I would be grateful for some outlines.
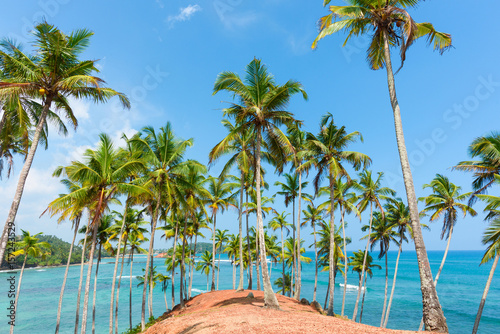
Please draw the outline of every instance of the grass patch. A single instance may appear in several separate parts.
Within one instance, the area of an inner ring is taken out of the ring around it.
[[[121,334],[137,334],[142,333],[141,324],[140,322],[138,325],[131,329],[129,329],[126,331]],[[152,316],[151,316],[145,326],[145,329],[147,329],[153,325],[157,322],[157,319]]]

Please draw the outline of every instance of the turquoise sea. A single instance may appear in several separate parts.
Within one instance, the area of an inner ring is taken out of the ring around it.
[[[480,300],[489,272],[491,264],[479,266],[482,251],[450,251],[438,285],[438,294],[447,319],[450,332],[454,334],[471,333]],[[15,333],[54,333],[59,294],[65,267],[25,270],[22,285],[16,322]],[[401,256],[395,295],[388,325],[389,328],[413,330],[417,330],[421,316],[421,296],[416,256],[415,252],[405,251]],[[105,259],[100,267],[98,279],[96,313],[96,333],[107,333],[109,321],[109,305],[113,264],[112,260]],[[373,278],[369,279],[363,315],[363,323],[379,326],[383,303],[385,276],[385,269],[375,270]],[[479,329],[479,333],[490,334],[500,333],[500,272],[493,279]],[[73,333],[79,272],[79,266],[71,266],[63,302],[61,333]],[[125,264],[120,295],[119,331],[123,332],[129,325],[128,315],[129,267]],[[9,329],[7,314],[9,300],[7,296],[9,287],[7,280],[12,274],[1,272],[0,277],[0,319],[0,333],[7,333]],[[314,281],[314,262],[303,265],[302,284],[302,297],[312,300]],[[357,293],[357,274],[349,271],[346,301],[346,314],[351,318]],[[223,256],[221,267],[219,289],[232,289],[232,264]],[[136,288],[137,281],[133,277],[133,321],[134,325],[140,322],[142,288]],[[161,286],[154,288],[154,313],[157,317],[165,312],[165,303]],[[323,305],[326,293],[328,276],[327,272],[319,273],[317,300]],[[206,276],[195,271],[193,286],[193,295],[206,291]],[[343,288],[338,284],[343,282],[343,278],[338,275],[335,291],[335,312],[340,313]],[[437,272],[443,253],[442,251],[429,251],[429,257],[433,272]],[[145,257],[137,256],[133,268],[133,275],[142,275],[141,268],[145,267]],[[389,252],[389,294],[397,252]],[[281,265],[277,264],[271,271],[271,281],[281,276]],[[165,267],[160,259],[154,259],[158,272],[165,272]],[[92,293],[91,291],[88,330],[90,334]],[[168,287],[167,300],[171,308],[170,289]],[[314,252],[304,254],[314,260]],[[383,265],[382,260],[377,263]]]

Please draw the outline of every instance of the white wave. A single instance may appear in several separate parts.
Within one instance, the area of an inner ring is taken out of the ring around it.
[[[39,272],[44,272],[47,270],[43,269],[40,269],[35,271]]]
[[[194,292],[201,293],[206,293],[206,291],[197,289],[196,288],[192,288],[193,293]]]
[[[347,285],[347,290],[359,290],[359,286],[348,284]],[[344,287],[344,284],[342,283],[339,284],[340,287]],[[362,290],[364,290],[364,287],[362,287]]]

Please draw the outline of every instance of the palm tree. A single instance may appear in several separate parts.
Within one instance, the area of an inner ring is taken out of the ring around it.
[[[402,247],[403,241],[409,242],[406,236],[407,231],[412,235],[412,231],[410,217],[409,208],[399,199],[389,198],[385,206],[385,209],[387,213],[386,218],[396,230],[399,237],[399,241],[395,241],[398,246],[398,253],[396,261],[394,274],[390,297],[385,314],[385,319],[382,327],[386,328],[391,308],[395,288],[400,256],[402,251]]]
[[[481,264],[485,264],[494,258],[494,259],[484,291],[482,297],[479,307],[477,315],[475,321],[472,333],[476,334],[478,329],[485,303],[486,299],[496,267],[498,263],[500,256],[500,219],[496,217],[491,223],[487,230],[485,232],[482,240],[483,244],[488,245],[487,249],[482,259]]]
[[[425,184],[422,188],[431,188],[433,192],[431,195],[418,199],[424,201],[426,206],[422,211],[424,213],[431,212],[432,214],[429,220],[432,222],[438,219],[444,214],[443,226],[442,228],[441,239],[446,236],[448,240],[444,255],[434,281],[434,285],[437,286],[440,275],[445,263],[449,248],[454,227],[457,221],[457,211],[460,210],[465,218],[467,213],[472,216],[476,216],[477,215],[476,211],[466,204],[460,203],[468,198],[472,194],[470,193],[461,194],[461,187],[450,182],[448,178],[440,174],[436,174],[436,177],[432,180],[430,184]],[[420,330],[423,326],[423,320],[420,325]]]
[[[93,33],[85,29],[73,31],[70,35],[66,35],[53,25],[44,22],[35,26],[33,32],[35,51],[34,55],[26,55],[15,45],[7,41],[3,43],[0,53],[0,68],[3,73],[0,83],[0,100],[12,100],[25,98],[42,100],[42,109],[31,141],[31,145],[21,172],[14,197],[4,228],[0,242],[0,266],[3,260],[9,224],[15,221],[24,188],[45,124],[50,108],[54,107],[65,112],[67,118],[72,120],[76,124],[76,119],[68,102],[68,97],[79,99],[87,98],[97,102],[105,102],[113,96],[118,96],[124,107],[129,108],[130,104],[128,100],[124,95],[104,86],[104,81],[92,74],[99,72],[95,65],[96,61],[90,60],[80,61],[79,57],[85,50]]]
[[[193,139],[181,140],[174,135],[171,125],[167,122],[165,126],[161,128],[157,133],[153,127],[144,127],[141,132],[135,136],[130,140],[137,150],[144,152],[144,158],[147,162],[149,172],[147,177],[149,180],[150,186],[154,194],[150,199],[156,201],[156,207],[152,214],[152,224],[150,242],[146,267],[150,266],[154,243],[154,237],[160,206],[163,201],[162,194],[165,194],[167,202],[171,207],[174,197],[181,201],[183,199],[177,196],[179,191],[175,188],[178,182],[183,176],[183,173],[187,163],[183,159],[187,147],[193,146]],[[141,317],[141,327],[144,332],[145,326],[145,317],[146,285],[143,288],[143,295]],[[149,271],[145,271],[145,278],[147,281]]]
[[[217,274],[217,284],[216,289],[219,290],[219,280],[220,266],[220,262],[221,252],[225,252],[224,251],[223,249],[229,240],[229,235],[226,233],[230,231],[228,230],[223,230],[217,229],[215,235],[215,250],[219,250],[219,254]],[[215,222],[214,225],[215,227]]]
[[[345,177],[350,180],[349,175],[345,168],[344,164],[347,163],[353,166],[357,170],[362,167],[366,167],[371,163],[371,159],[366,155],[361,153],[345,150],[349,145],[363,138],[359,132],[347,133],[344,126],[340,128],[336,126],[330,113],[328,113],[322,117],[320,124],[320,133],[316,136],[310,133],[307,134],[308,145],[307,156],[311,158],[298,169],[306,169],[313,165],[318,171],[313,183],[317,195],[320,187],[320,182],[325,175],[328,176],[330,192],[330,224],[334,229],[335,225],[334,221],[335,201],[334,193],[335,181],[341,177]],[[333,316],[335,267],[334,259],[335,239],[331,234],[329,259],[330,263],[329,270],[329,292],[330,298],[328,308],[328,315]]]
[[[290,294],[290,289],[292,285],[291,277],[290,273],[286,273],[284,277],[277,278],[274,282],[274,285],[280,290],[277,290],[277,293],[282,293],[282,295]]]
[[[292,96],[300,92],[306,100],[307,96],[299,82],[289,81],[283,85],[276,84],[273,76],[268,73],[266,66],[262,65],[260,60],[254,59],[246,68],[247,75],[244,81],[237,74],[229,72],[220,73],[214,85],[214,93],[224,90],[234,94],[239,99],[238,103],[232,103],[232,106],[224,110],[224,114],[235,119],[239,127],[252,129],[255,134],[255,173],[257,208],[257,228],[259,235],[259,240],[261,263],[264,288],[264,301],[266,306],[272,308],[279,308],[277,299],[272,290],[272,285],[269,278],[265,257],[264,235],[261,208],[261,149],[263,133],[272,154],[278,163],[284,162],[287,154],[291,149],[289,141],[278,127],[282,125],[290,125],[294,120],[292,114],[284,110]]]
[[[363,296],[360,314],[360,318],[359,322],[361,323],[365,296],[366,290],[366,285],[367,277],[370,276],[370,279],[373,275],[372,268],[376,268],[381,269],[381,266],[371,263],[374,261],[370,255],[366,256],[366,252],[360,250],[356,251],[358,252],[353,252],[353,256],[348,257],[350,258],[349,266],[351,266],[353,272],[357,272],[359,275],[359,290],[363,290]],[[363,281],[363,272],[367,274],[364,278],[364,284]],[[353,320],[356,321],[355,317]]]
[[[389,188],[381,186],[383,177],[383,173],[379,172],[376,180],[373,180],[371,171],[365,170],[359,174],[359,181],[356,185],[356,188],[361,192],[360,197],[360,201],[358,204],[358,208],[360,212],[365,211],[369,203],[370,207],[370,218],[367,242],[365,250],[365,259],[368,254],[368,250],[371,240],[370,241],[372,227],[373,213],[373,206],[374,204],[380,211],[382,219],[385,219],[383,207],[379,200],[386,200],[389,195],[395,196],[395,191]],[[359,299],[360,299],[361,290],[359,288],[352,318],[355,322],[357,315]],[[362,266],[361,277],[361,283],[363,280],[365,266]]]
[[[212,266],[212,255],[209,251],[205,251],[201,256],[201,260],[197,262],[196,270],[198,271],[202,271],[207,277],[207,290],[206,290],[208,293],[209,285],[209,278],[210,270]]]
[[[232,186],[228,183],[224,177],[220,178],[211,177],[207,179],[209,196],[208,203],[210,208],[212,212],[212,216],[211,218],[213,223],[212,236],[213,249],[212,252],[213,257],[212,266],[212,280],[211,291],[214,291],[216,289],[215,280],[215,260],[216,252],[219,247],[216,246],[216,239],[217,235],[216,222],[217,214],[219,210],[223,213],[227,209],[229,205],[234,205],[234,201],[232,191]],[[217,280],[217,290],[218,288],[218,278]],[[219,267],[220,265],[220,259],[219,261]]]
[[[140,247],[143,242],[150,241],[146,238],[141,239],[139,235],[135,232],[131,232],[128,238],[129,240],[129,258],[130,268],[129,281],[130,279],[129,288],[129,324],[131,330],[132,328],[132,279],[133,257],[134,253],[148,254],[146,250]]]
[[[21,229],[22,233],[21,240],[16,242],[15,246],[18,250],[12,253],[12,257],[16,257],[20,255],[24,255],[24,259],[19,278],[15,300],[14,305],[14,309],[17,313],[17,307],[24,270],[26,262],[28,256],[35,257],[40,257],[45,258],[46,255],[48,255],[51,246],[46,242],[38,242],[38,236],[42,234],[42,232],[38,233],[34,235],[30,235],[29,231],[25,231]],[[12,320],[10,328],[10,334],[13,334],[15,324]]]
[[[395,0],[390,2],[374,0],[347,0],[348,6],[330,6],[331,13],[320,19],[320,31],[314,42],[312,47],[315,48],[318,41],[327,36],[343,30],[348,33],[345,43],[352,37],[361,35],[373,31],[367,57],[372,69],[377,70],[386,67],[389,93],[394,116],[397,143],[409,206],[411,215],[420,274],[424,317],[427,329],[445,332],[448,331],[445,318],[437,296],[436,290],[432,283],[432,275],[420,226],[418,208],[411,171],[405,144],[399,104],[396,95],[394,76],[391,61],[390,46],[394,46],[400,49],[402,65],[405,60],[407,48],[417,39],[426,35],[429,43],[433,43],[434,47],[442,52],[451,47],[451,35],[436,31],[431,23],[416,23],[406,10],[418,5],[421,1],[415,0]],[[330,4],[331,0],[324,0],[324,5]]]
[[[311,200],[306,209],[307,210],[303,210],[304,218],[303,222],[302,222],[301,226],[305,226],[308,222],[313,228],[314,244],[313,242],[315,254],[315,279],[313,297],[313,301],[316,301],[317,284],[318,278],[318,254],[317,250],[316,231],[316,227],[317,223],[323,221],[323,210],[320,209],[314,206],[314,204]]]
[[[226,137],[213,148],[209,155],[209,165],[215,162],[220,156],[227,154],[233,154],[222,170],[220,178],[227,174],[234,164],[237,164],[240,171],[239,210],[239,242],[240,248],[239,253],[243,255],[243,229],[242,225],[243,205],[243,192],[245,188],[245,179],[248,175],[248,171],[255,165],[255,157],[252,151],[253,134],[249,129],[236,127],[227,120],[223,118],[222,123],[229,133]],[[237,291],[243,291],[243,276],[244,274],[243,257],[240,256],[240,277]],[[251,288],[251,269],[250,267],[249,284],[249,288]],[[247,243],[248,241],[248,223],[247,225]]]
[[[64,167],[58,167],[54,173],[55,176],[59,176],[64,173],[68,178],[74,182],[81,183],[82,187],[68,194],[65,200],[69,201],[73,198],[77,198],[86,197],[92,205],[92,212],[89,230],[92,236],[87,273],[82,321],[82,333],[85,333],[87,314],[90,283],[90,279],[92,268],[98,228],[103,213],[107,210],[110,203],[116,196],[125,191],[133,193],[136,191],[136,187],[126,182],[129,177],[140,171],[143,165],[140,161],[132,159],[124,160],[121,152],[115,148],[110,138],[104,134],[100,134],[100,141],[96,150],[87,150],[84,155],[84,162],[75,161],[71,165]]]
[[[233,268],[233,291],[236,287],[236,267],[237,259],[240,255],[239,250],[239,237],[240,236],[232,234],[228,236],[229,239],[225,246],[224,251],[226,253],[227,253],[229,258],[230,258]]]
[[[282,278],[281,282],[286,282],[285,276],[285,272],[284,249],[284,239],[283,230],[284,228],[287,232],[287,236],[289,233],[289,229],[288,227],[292,225],[286,221],[286,217],[290,214],[287,214],[284,210],[281,214],[277,214],[269,223],[269,227],[275,231],[280,228],[281,234],[281,246],[282,244],[281,251],[282,273]],[[282,289],[282,294],[285,295],[285,289]],[[292,284],[291,281],[290,284]]]
[[[158,273],[156,276],[156,280],[160,283],[162,284],[162,291],[164,292],[164,296],[166,308],[166,312],[168,312],[169,311],[167,299],[166,295],[166,291],[168,287],[168,282],[170,279],[170,277],[169,276]]]
[[[385,257],[385,279],[384,300],[382,313],[380,327],[382,327],[384,322],[387,303],[388,277],[388,253],[391,241],[397,243],[396,238],[398,234],[394,229],[393,223],[389,220],[387,216],[383,217],[380,212],[374,212],[374,221],[371,235],[366,235],[361,239],[369,238],[371,244],[370,249],[372,252],[378,242],[380,249],[378,256],[379,260]],[[362,231],[365,231],[370,227],[366,225],[362,227]]]
[[[295,218],[295,200],[299,195],[299,190],[301,195],[305,195],[301,193],[302,188],[307,186],[308,182],[299,183],[299,178],[301,178],[301,173],[296,173],[292,174],[284,173],[285,183],[279,182],[280,181],[275,182],[275,186],[280,186],[282,191],[278,191],[276,194],[284,196],[284,201],[286,208],[292,202],[292,239],[296,241],[296,231],[298,240],[300,234],[299,229],[300,229]],[[297,281],[298,277],[298,261],[298,255],[297,251],[294,251],[292,266],[296,276],[291,278],[293,282],[295,277],[296,284],[295,285],[297,290],[294,294],[298,293],[300,289],[297,285],[301,284]],[[298,248],[294,241],[294,249]],[[307,195],[303,197],[307,197]]]

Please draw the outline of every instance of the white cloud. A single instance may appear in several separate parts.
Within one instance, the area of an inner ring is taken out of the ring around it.
[[[180,8],[179,13],[176,15],[172,15],[168,16],[167,21],[170,25],[170,28],[172,28],[176,22],[181,22],[189,20],[196,12],[201,11],[201,7],[200,6],[196,4],[197,5],[188,5],[188,6],[184,8]]]
[[[226,29],[230,29],[232,30],[236,28],[243,28],[253,23],[259,19],[259,17],[256,13],[252,12],[247,12],[249,13],[237,13],[221,17],[220,18]]]

